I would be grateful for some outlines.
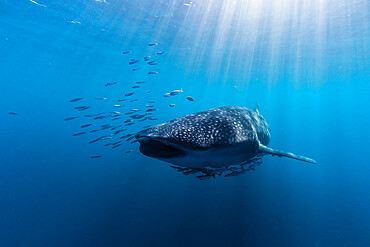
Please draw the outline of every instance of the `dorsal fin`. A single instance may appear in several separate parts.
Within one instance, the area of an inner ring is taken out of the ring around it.
[[[256,104],[254,110],[254,111],[259,114],[259,106],[257,101],[256,100]]]
[[[310,158],[298,155],[296,155],[292,153],[274,149],[270,148],[261,144],[259,146],[259,150],[262,154],[263,153],[274,155],[281,157],[286,157],[302,161],[314,164],[318,163],[316,161]]]

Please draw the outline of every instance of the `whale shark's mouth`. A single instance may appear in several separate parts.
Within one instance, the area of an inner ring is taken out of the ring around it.
[[[184,150],[174,145],[170,142],[165,139],[157,138],[151,138],[145,137],[147,138],[136,138],[138,139],[140,143],[140,147],[139,149],[141,153],[147,156],[155,158],[172,158],[179,157],[187,155],[186,154]]]

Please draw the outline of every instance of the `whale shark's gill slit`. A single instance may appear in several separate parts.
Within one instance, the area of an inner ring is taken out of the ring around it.
[[[172,158],[181,156],[185,156],[185,152],[181,149],[170,145],[158,140],[154,140],[151,139],[147,140],[141,140],[140,143],[140,152],[141,152],[145,155],[155,158]]]

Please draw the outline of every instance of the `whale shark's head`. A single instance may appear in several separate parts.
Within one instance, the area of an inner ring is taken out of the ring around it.
[[[185,167],[197,168],[212,167],[220,167],[238,164],[255,156],[258,152],[260,142],[266,146],[270,139],[270,135],[268,126],[266,122],[258,112],[242,107],[221,107],[182,117],[153,127],[139,132],[135,136],[140,143],[140,152],[147,156]]]
[[[162,136],[156,132],[155,128],[151,128],[144,131],[139,132],[135,137],[139,140],[140,144],[140,152],[147,156],[155,158],[162,159],[180,158],[186,156],[188,152],[186,147],[183,143],[179,143],[173,138],[169,136]]]

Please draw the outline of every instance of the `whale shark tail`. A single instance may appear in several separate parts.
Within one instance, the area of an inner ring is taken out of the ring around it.
[[[279,150],[268,147],[261,144],[260,143],[259,149],[260,153],[266,154],[270,154],[274,156],[285,157],[286,157],[302,161],[314,164],[318,163],[316,161],[310,158],[298,155],[292,153]]]

